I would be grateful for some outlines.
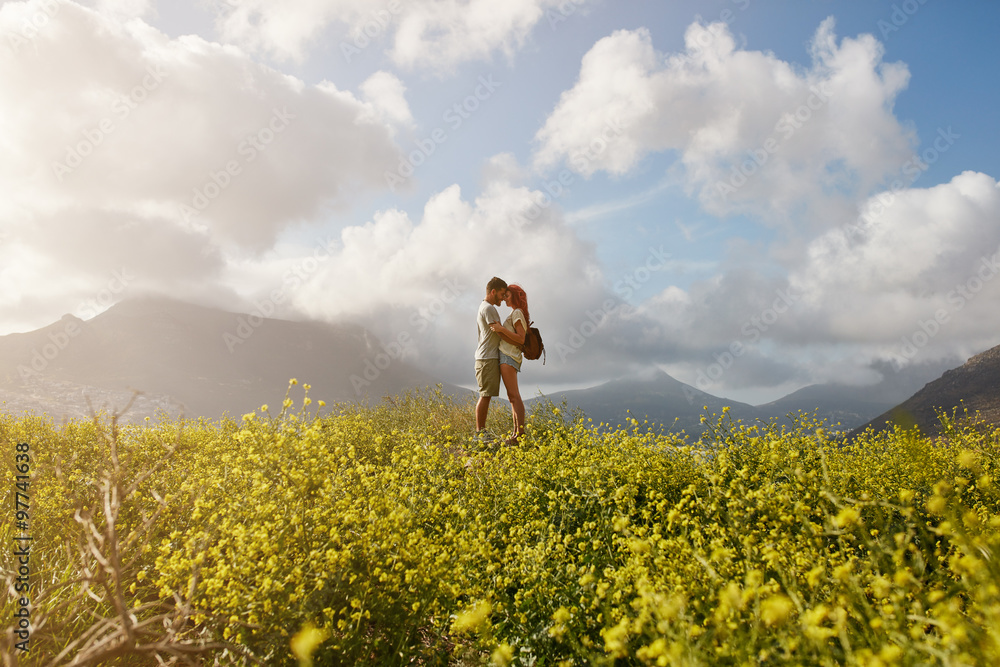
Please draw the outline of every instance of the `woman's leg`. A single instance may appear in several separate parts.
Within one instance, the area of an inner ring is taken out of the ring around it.
[[[517,376],[518,374],[514,367],[507,364],[500,364],[500,373],[507,391],[508,399],[511,404],[514,424],[514,435],[513,440],[517,440],[524,433],[525,412],[525,408],[519,392]]]

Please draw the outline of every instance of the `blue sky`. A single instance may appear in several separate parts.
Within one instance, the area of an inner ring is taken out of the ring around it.
[[[0,334],[31,330],[71,312],[83,317],[131,295],[158,293],[235,310],[362,323],[386,343],[409,335],[403,358],[452,383],[472,385],[472,322],[486,282],[493,274],[523,285],[547,345],[547,363],[525,365],[522,394],[589,385],[655,367],[713,394],[759,404],[814,382],[875,383],[882,369],[967,357],[1000,342],[994,256],[1000,249],[995,29],[1000,7],[993,2],[868,2],[523,0],[519,2],[201,0],[197,2],[31,0],[0,3],[0,139],[8,157],[0,174]]]

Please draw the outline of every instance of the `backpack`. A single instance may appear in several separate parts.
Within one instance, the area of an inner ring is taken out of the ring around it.
[[[525,340],[521,347],[524,358],[531,360],[535,360],[544,355],[544,345],[538,328],[531,326],[534,322],[529,322],[528,330],[525,335]],[[543,356],[543,365],[545,364],[545,360]]]

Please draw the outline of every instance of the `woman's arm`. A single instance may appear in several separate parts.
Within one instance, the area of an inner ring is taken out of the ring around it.
[[[521,321],[518,320],[514,322],[515,329],[514,333],[508,330],[500,323],[491,323],[490,326],[492,330],[500,335],[501,338],[512,344],[519,346],[523,344],[525,339],[526,331]]]

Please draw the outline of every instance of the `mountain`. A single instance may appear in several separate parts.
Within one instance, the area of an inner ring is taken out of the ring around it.
[[[910,396],[930,379],[937,376],[948,366],[946,361],[934,364],[913,365],[896,372],[888,363],[872,367],[883,376],[878,383],[866,387],[832,383],[807,386],[776,401],[757,406],[714,396],[677,380],[660,370],[622,378],[590,388],[556,393],[547,397],[557,404],[565,401],[568,407],[581,409],[596,423],[622,425],[627,418],[626,410],[630,409],[631,417],[663,425],[666,430],[697,435],[703,431],[701,415],[721,414],[723,407],[729,406],[731,417],[745,422],[777,420],[784,421],[800,412],[814,414],[831,426],[836,425],[843,429],[855,428]],[[528,405],[543,399],[530,399]]]
[[[953,409],[967,410],[971,414],[978,412],[985,421],[1000,425],[1000,345],[971,358],[962,366],[947,371],[939,378],[929,383],[922,389],[895,407],[884,412],[851,434],[856,435],[867,429],[877,432],[890,428],[895,424],[908,427],[916,425],[925,434],[936,434],[941,430],[937,411],[942,410],[950,414]]]
[[[882,379],[876,384],[861,386],[833,383],[809,385],[775,401],[757,406],[758,410],[766,417],[779,417],[800,412],[815,413],[832,426],[839,424],[841,428],[851,429],[865,423],[911,396],[929,381],[939,376],[954,365],[955,359],[919,364],[913,364],[896,371],[889,362],[873,364],[872,369],[879,373]]]
[[[134,390],[141,391],[125,418],[136,421],[161,411],[195,417],[237,416],[268,404],[277,413],[291,377],[311,385],[310,397],[330,403],[374,400],[439,383],[434,377],[408,364],[398,347],[382,345],[375,336],[360,326],[263,318],[159,298],[126,300],[86,322],[69,315],[40,330],[0,337],[0,409],[8,413],[45,412],[57,418],[87,416],[92,408],[122,409],[132,398]],[[874,368],[884,379],[866,388],[832,384],[808,386],[772,403],[755,406],[713,396],[681,382],[657,369],[588,388],[556,393],[545,398],[583,410],[597,424],[622,425],[629,416],[669,431],[700,435],[702,414],[719,414],[728,405],[731,417],[749,422],[808,412],[844,428],[855,428],[882,413],[872,424],[882,423],[895,414],[909,414],[921,425],[936,422],[932,406],[954,406],[963,397],[967,406],[994,415],[993,396],[1000,372],[1000,348],[994,348],[915,393],[927,381],[940,375],[945,366],[912,366],[897,372],[889,368]],[[457,396],[474,395],[468,390],[442,383],[444,392]],[[301,385],[292,394],[301,406]],[[928,390],[932,390],[926,406],[922,403]]]
[[[127,415],[134,421],[160,410],[190,416],[220,417],[227,412],[235,417],[269,403],[272,413],[279,411],[290,377],[311,385],[310,397],[331,402],[376,399],[412,388],[436,385],[436,379],[408,364],[397,349],[390,355],[372,334],[359,326],[268,319],[199,306],[163,298],[145,298],[121,302],[87,322],[69,315],[37,331],[0,337],[0,398],[5,412],[19,412],[26,409],[69,417],[89,415],[88,397],[96,408],[122,409],[136,389],[143,392]],[[449,384],[442,389],[457,396],[469,392]],[[301,406],[301,386],[294,397]]]
[[[758,416],[754,406],[713,396],[681,382],[657,368],[655,371],[611,381],[592,388],[560,392],[546,397],[558,405],[565,401],[567,406],[582,409],[595,424],[622,425],[629,415],[641,423],[647,419],[673,433],[683,432],[694,435],[702,433],[701,415],[705,414],[704,406],[708,407],[708,414],[721,413],[724,406],[730,406],[733,419],[753,420]],[[528,406],[542,399],[536,398],[525,402]]]

